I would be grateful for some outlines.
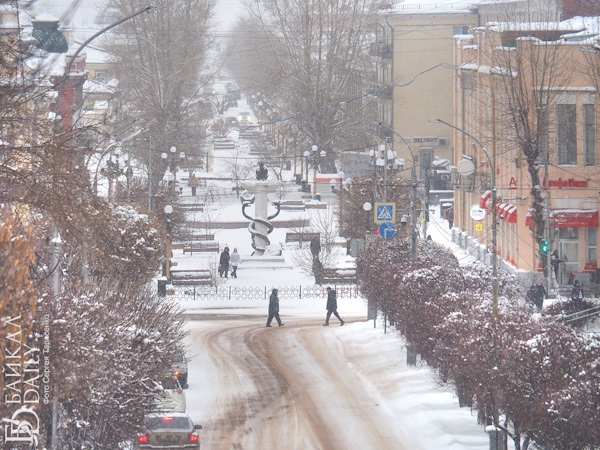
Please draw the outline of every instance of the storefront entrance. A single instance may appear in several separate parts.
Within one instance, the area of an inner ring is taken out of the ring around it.
[[[567,284],[569,275],[574,271],[579,272],[579,260],[578,237],[578,228],[559,228],[559,255],[563,262],[559,275],[559,284]]]

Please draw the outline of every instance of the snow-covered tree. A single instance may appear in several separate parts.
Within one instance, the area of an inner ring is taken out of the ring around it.
[[[367,108],[372,99],[363,95],[373,77],[374,65],[368,51],[376,9],[373,0],[326,0],[295,2],[276,0],[257,0],[249,3],[249,17],[244,23],[244,29],[260,33],[260,38],[251,41],[261,50],[253,52],[265,63],[246,66],[259,72],[251,78],[262,80],[260,92],[269,99],[270,108],[276,110],[278,116],[295,122],[303,137],[303,142],[296,143],[307,149],[313,144],[328,153],[324,159],[318,157],[321,170],[330,173],[335,172],[336,149],[345,147],[346,128],[349,122],[357,122],[355,115],[360,115],[363,126],[375,120],[366,111],[375,112]],[[346,103],[351,107],[348,115],[340,114]]]
[[[177,348],[184,335],[177,308],[174,304],[159,298],[155,294],[140,289],[115,291],[104,283],[97,286],[69,286],[63,292],[62,297],[49,308],[51,334],[53,395],[58,398],[58,436],[59,448],[68,450],[108,448],[116,448],[142,427],[144,415],[152,410],[163,383],[171,376]]]

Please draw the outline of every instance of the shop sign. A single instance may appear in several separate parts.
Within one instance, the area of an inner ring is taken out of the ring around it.
[[[577,180],[573,178],[567,179],[558,178],[557,180],[551,180],[553,179],[548,180],[548,186],[551,188],[556,188],[560,189],[565,188],[588,188],[588,180]],[[544,177],[543,182],[544,187],[546,184],[546,180]]]

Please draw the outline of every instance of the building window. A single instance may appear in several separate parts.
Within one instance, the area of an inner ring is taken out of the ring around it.
[[[476,84],[473,75],[469,73],[463,73],[460,75],[461,87],[462,89],[471,91],[475,90],[476,86]]]
[[[107,78],[106,73],[105,71],[98,71],[95,73],[95,77],[94,79],[99,82],[106,83],[107,80],[105,79]]]
[[[585,163],[586,166],[595,166],[595,105],[591,104],[586,104],[584,107],[584,141]]]
[[[597,262],[597,228],[587,228],[587,258],[586,262]]]
[[[464,25],[462,26],[453,26],[453,35],[468,35],[469,33],[469,27],[468,25]]]
[[[576,124],[576,105],[572,104],[559,104],[556,106],[557,122],[557,134],[558,156],[558,165],[577,165],[577,147]]]

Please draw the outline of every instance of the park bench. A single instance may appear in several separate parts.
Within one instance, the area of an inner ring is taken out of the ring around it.
[[[286,232],[286,242],[310,242],[314,237],[320,239],[320,232]]]
[[[218,242],[214,241],[206,241],[202,242],[198,242],[191,245],[183,245],[183,253],[185,254],[186,252],[191,254],[195,253],[208,252],[219,252],[219,246]]]
[[[171,270],[172,285],[211,285],[211,276],[209,271],[204,269],[188,269],[186,270]]]
[[[204,204],[202,203],[182,203],[178,206],[185,212],[203,212],[204,210]]]
[[[187,235],[185,240],[188,241],[214,241],[215,239],[215,235],[213,234],[198,234],[190,233],[192,234]]]
[[[357,279],[356,268],[323,268],[323,278],[322,280],[323,284],[329,284],[356,283]]]
[[[283,210],[298,210],[303,211],[305,210],[305,206],[304,201],[300,200],[284,200],[280,201],[280,209]]]

